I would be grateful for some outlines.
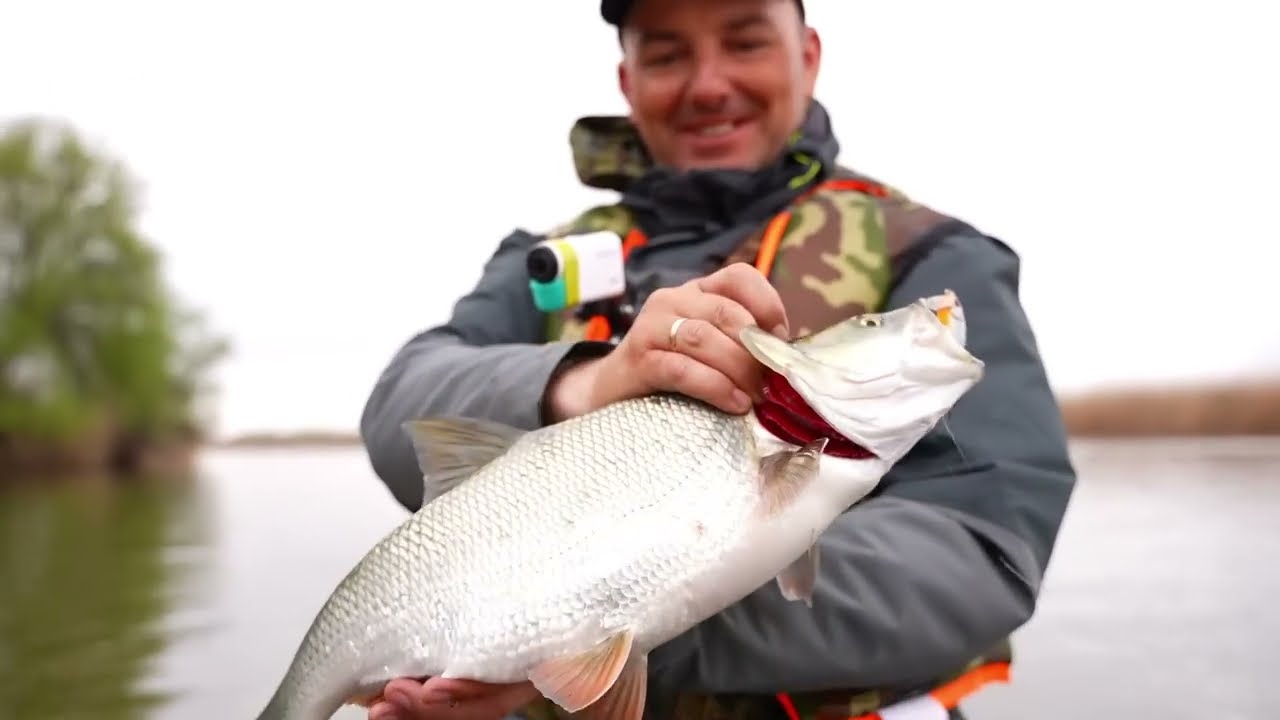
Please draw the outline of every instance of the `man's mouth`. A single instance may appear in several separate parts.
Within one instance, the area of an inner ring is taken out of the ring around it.
[[[681,128],[683,133],[687,134],[699,139],[716,139],[726,137],[746,124],[749,120],[745,118],[729,119],[718,119],[713,122],[686,125]]]
[[[720,123],[701,127],[694,132],[700,137],[709,137],[711,138],[723,136],[731,132],[739,125],[733,121],[727,121]]]

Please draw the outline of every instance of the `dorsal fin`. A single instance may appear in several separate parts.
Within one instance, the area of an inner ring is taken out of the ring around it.
[[[451,490],[479,469],[504,453],[526,433],[522,430],[502,423],[470,418],[435,418],[407,421],[402,426],[411,438],[424,481],[423,505]]]

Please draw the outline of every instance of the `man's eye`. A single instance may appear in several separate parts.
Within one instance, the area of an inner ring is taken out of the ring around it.
[[[646,52],[641,56],[643,65],[648,66],[659,66],[671,64],[679,59],[681,52],[678,48],[670,47],[661,49],[655,48]]]

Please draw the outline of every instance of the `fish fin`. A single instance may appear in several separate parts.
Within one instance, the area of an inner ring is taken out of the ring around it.
[[[614,685],[630,657],[634,633],[628,629],[616,634],[583,652],[551,659],[538,664],[529,673],[529,680],[546,697],[570,713],[576,712],[594,703]]]
[[[761,512],[768,517],[788,506],[794,498],[818,474],[822,453],[828,441],[826,437],[821,437],[795,450],[786,450],[773,453],[760,460],[759,475],[761,486]]]
[[[803,601],[808,607],[812,607],[812,594],[816,582],[819,566],[819,546],[815,543],[800,557],[793,562],[777,576],[776,581],[783,596],[790,601]]]
[[[407,421],[402,426],[412,440],[424,481],[425,497],[429,499],[447,493],[476,471],[505,452],[526,432],[501,423],[469,418],[435,418]]]
[[[648,676],[647,654],[641,653],[631,655],[611,688],[598,700],[572,716],[576,720],[642,720],[646,699]]]

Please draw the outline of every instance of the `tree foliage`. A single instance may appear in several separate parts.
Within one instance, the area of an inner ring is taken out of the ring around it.
[[[121,164],[89,148],[70,127],[55,123],[29,119],[8,126],[0,136],[0,436],[66,439],[93,428],[109,427],[114,434],[137,439],[199,432],[198,405],[211,389],[208,374],[229,349],[225,340],[210,333],[201,315],[177,301],[163,281],[160,256],[136,228],[133,184]]]

